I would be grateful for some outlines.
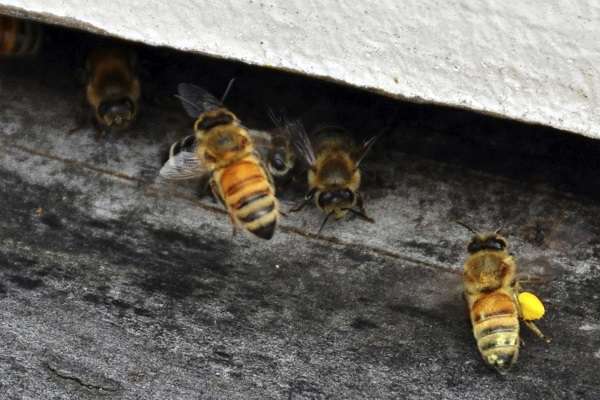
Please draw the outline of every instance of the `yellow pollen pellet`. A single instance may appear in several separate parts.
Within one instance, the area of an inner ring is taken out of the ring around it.
[[[523,318],[525,320],[531,321],[540,319],[545,313],[545,309],[543,304],[538,297],[533,294],[529,292],[523,292],[518,295],[518,301],[519,301]]]

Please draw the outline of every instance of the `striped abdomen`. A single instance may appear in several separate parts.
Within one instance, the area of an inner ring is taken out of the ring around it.
[[[249,156],[222,169],[215,177],[223,199],[233,220],[260,238],[269,239],[273,236],[279,215],[277,200],[274,195],[275,191],[258,159],[254,156]]]
[[[498,290],[491,293],[486,293],[479,296],[475,295],[469,302],[471,304],[470,313],[473,331],[480,352],[486,363],[500,371],[508,369],[518,358],[519,344],[519,326],[518,311],[513,298],[507,291]]]
[[[6,16],[0,16],[0,56],[22,56],[33,55],[38,51],[42,41],[42,35],[41,26],[36,23]]]

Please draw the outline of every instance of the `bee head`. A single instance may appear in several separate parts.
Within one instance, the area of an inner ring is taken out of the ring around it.
[[[237,123],[237,119],[234,114],[227,110],[222,108],[217,109],[203,113],[196,121],[194,125],[195,131],[208,131],[216,127],[229,125]]]
[[[496,232],[488,234],[476,234],[471,240],[468,245],[467,249],[470,254],[473,254],[483,250],[500,251],[506,250],[507,246],[507,242],[505,238],[500,235]]]
[[[287,174],[291,170],[293,166],[293,160],[287,153],[284,149],[277,149],[272,151],[269,157],[269,169],[272,175],[277,176],[283,176]]]
[[[346,188],[340,188],[336,189],[319,192],[316,200],[319,207],[327,212],[337,209],[349,209],[354,205],[356,197],[354,193],[350,189]]]
[[[99,105],[97,110],[97,114],[101,122],[105,125],[112,128],[126,128],[131,122],[135,115],[135,106],[132,100],[126,97],[125,98],[121,98],[102,101]]]

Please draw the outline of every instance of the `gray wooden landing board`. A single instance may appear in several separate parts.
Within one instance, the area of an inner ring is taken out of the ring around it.
[[[600,254],[598,205],[553,190],[394,153],[394,187],[370,188],[367,207],[378,223],[372,226],[353,219],[330,225],[321,239],[312,235],[322,217],[314,210],[286,217],[276,237],[268,243],[239,235],[233,239],[227,217],[208,199],[194,200],[186,188],[180,190],[147,181],[160,165],[159,151],[178,134],[155,114],[148,115],[154,136],[139,130],[138,135],[95,141],[89,129],[68,137],[76,95],[56,83],[44,87],[30,77],[1,77],[0,108],[0,339],[0,398],[15,399],[385,399],[600,398]],[[512,248],[524,270],[551,276],[547,284],[535,289],[546,302],[549,315],[538,325],[555,340],[548,346],[524,331],[525,346],[515,369],[504,378],[485,368],[475,348],[458,286],[467,233],[450,221],[466,217],[475,225],[493,228],[500,221],[510,227]]]

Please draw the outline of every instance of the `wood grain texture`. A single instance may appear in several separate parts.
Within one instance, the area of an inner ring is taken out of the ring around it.
[[[468,133],[445,135],[422,121],[445,114],[444,125],[453,127],[452,113],[419,107],[412,118],[400,121],[394,135],[384,140],[365,164],[366,208],[376,221],[375,225],[348,218],[328,226],[320,238],[313,236],[323,215],[315,208],[283,218],[280,232],[268,243],[242,235],[231,238],[231,226],[223,209],[208,197],[196,198],[194,186],[178,187],[153,182],[164,152],[175,138],[191,133],[191,123],[178,108],[147,103],[133,132],[96,141],[90,128],[69,136],[73,123],[73,106],[81,93],[73,83],[68,62],[57,56],[52,65],[4,65],[0,67],[0,366],[0,397],[8,399],[168,399],[495,399],[500,398],[597,399],[600,395],[597,373],[600,363],[600,227],[598,202],[577,181],[586,174],[575,162],[552,166],[542,155],[534,158],[525,146],[497,160],[494,155],[508,133],[499,132],[490,143],[472,142],[468,147],[455,141],[469,139]],[[451,221],[458,218],[490,230],[503,222],[510,230],[511,250],[522,270],[550,276],[543,286],[532,288],[545,302],[548,314],[538,324],[554,340],[549,346],[522,329],[526,344],[512,373],[503,379],[485,367],[474,343],[460,284],[468,233]],[[245,121],[258,122],[262,106],[246,103],[244,93],[264,91],[267,104],[269,83],[285,86],[296,79],[246,71],[246,79],[231,106]],[[334,106],[342,110],[363,102],[366,95],[306,82],[302,89],[276,98],[292,107],[307,96],[338,94]],[[301,197],[306,187],[296,182],[282,192],[284,210]],[[585,155],[595,147],[566,141],[577,154]],[[504,122],[485,120],[484,129],[490,132]],[[536,127],[516,127],[535,138]],[[549,142],[537,141],[533,147],[542,148]]]

